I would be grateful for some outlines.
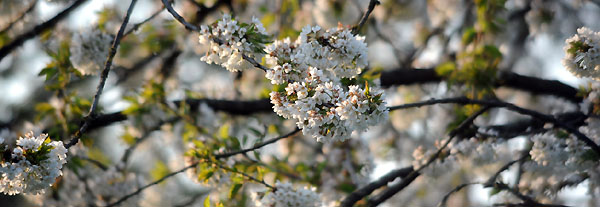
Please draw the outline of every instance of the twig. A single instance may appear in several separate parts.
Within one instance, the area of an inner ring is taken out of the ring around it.
[[[596,153],[600,156],[600,148],[597,144],[584,134],[570,125],[559,120],[549,115],[543,114],[539,112],[533,110],[522,108],[511,103],[504,102],[499,100],[479,100],[471,99],[464,97],[455,97],[457,98],[437,99],[431,99],[427,101],[420,102],[390,107],[390,110],[394,110],[435,104],[440,103],[453,103],[466,105],[467,104],[475,104],[487,106],[492,107],[496,107],[505,108],[512,111],[516,112],[520,114],[527,115],[545,122],[554,124],[554,125],[564,129],[568,132],[575,135],[579,141],[583,142],[587,145]]]
[[[127,164],[127,162],[131,154],[139,144],[146,140],[150,135],[153,132],[160,129],[164,124],[173,123],[181,118],[179,117],[174,117],[168,119],[164,121],[160,121],[159,123],[147,130],[145,132],[140,138],[136,139],[134,143],[128,148],[125,151],[122,157],[121,158],[121,162],[123,163],[123,167],[125,168]]]
[[[21,12],[17,18],[9,23],[6,27],[1,30],[0,29],[0,33],[2,33],[6,32],[12,28],[16,23],[22,20],[25,16],[27,14],[33,11],[35,7],[37,4],[37,0],[33,1],[32,1],[29,6],[25,11]]]
[[[126,195],[115,202],[108,205],[105,207],[109,207],[116,206],[128,199],[134,196],[139,194],[144,190],[152,186],[156,185],[173,176],[186,171],[187,170],[196,167],[199,163],[200,162],[195,162],[177,171],[168,174],[157,180],[139,188],[135,191],[131,193]]]
[[[466,187],[470,185],[480,184],[481,183],[473,182],[471,183],[464,183],[460,185],[459,185],[445,195],[442,200],[439,204],[438,207],[446,207],[446,204],[449,198],[452,194],[457,192],[461,190],[461,189]]]
[[[83,123],[78,131],[75,135],[65,146],[67,149],[76,144],[83,133],[85,133],[91,121],[96,115],[96,111],[100,97],[102,92],[112,64],[113,59],[117,51],[117,49],[123,36],[124,31],[134,7],[137,0],[132,0],[130,4],[125,17],[114,40],[110,49],[109,54],[106,61],[105,66],[100,77],[100,81],[97,87],[97,90],[88,114],[84,119],[84,123]]]
[[[217,163],[215,163],[218,167],[222,169],[233,173],[242,175],[244,177],[253,181],[261,184],[271,189],[275,189],[275,187],[269,184],[268,184],[263,180],[258,179],[243,172],[238,171],[235,169],[230,168]]]
[[[17,48],[21,46],[24,42],[40,34],[50,28],[51,28],[73,11],[88,0],[76,0],[72,5],[65,9],[49,20],[43,23],[36,26],[27,32],[20,35],[15,39],[11,42],[1,48],[0,49],[0,60],[1,60],[12,51]]]
[[[250,148],[231,152],[220,154],[216,154],[214,158],[219,159],[230,157],[238,154],[242,154],[248,152],[261,148],[265,146],[276,142],[280,140],[288,137],[291,136],[300,131],[300,129],[296,128],[295,130],[289,133],[260,143]]]
[[[192,31],[200,31],[200,28],[188,22],[173,9],[169,0],[161,0],[163,4],[166,8],[169,13],[178,21],[182,24],[183,24],[186,29]]]
[[[369,206],[376,206],[388,199],[403,189],[411,183],[415,179],[420,175],[420,171],[434,162],[453,139],[459,133],[465,130],[478,116],[482,114],[490,108],[489,106],[485,106],[460,123],[461,124],[450,132],[449,131],[448,137],[449,137],[442,147],[440,147],[434,155],[432,155],[426,163],[413,171],[405,178],[399,183],[391,186],[385,190],[368,201]]]
[[[357,25],[352,29],[352,33],[355,34],[357,34],[366,22],[369,16],[374,9],[376,5],[378,5],[381,3],[377,0],[370,0],[367,11],[364,14]]]
[[[126,195],[117,201],[106,206],[108,207],[115,206],[136,195],[140,193],[147,188],[162,182],[170,177],[183,172],[196,166],[200,163],[197,161],[177,171],[170,173],[159,179],[142,187],[135,191],[131,193]],[[288,137],[299,131],[299,129],[297,129],[292,132],[287,134],[261,143],[252,148],[229,153],[221,154],[214,155],[217,159],[229,157],[238,154],[243,153],[254,150],[273,143],[286,137]],[[269,187],[270,185],[263,183],[265,186]]]
[[[146,23],[154,18],[160,14],[165,8],[164,6],[158,10],[154,12],[151,16],[140,22],[135,24],[131,27],[131,29],[124,33],[123,37],[124,37],[139,29],[140,26]]]

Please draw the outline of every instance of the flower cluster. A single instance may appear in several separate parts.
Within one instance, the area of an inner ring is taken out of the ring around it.
[[[274,84],[287,84],[284,91],[274,91],[270,93],[271,102],[276,113],[282,117],[296,119],[298,127],[302,129],[305,135],[311,135],[321,142],[342,141],[348,138],[353,131],[363,131],[387,118],[388,111],[384,101],[385,97],[382,90],[375,86],[369,87],[367,82],[363,88],[358,85],[348,85],[342,84],[342,80],[350,80],[356,77],[367,64],[366,45],[363,37],[355,36],[349,30],[341,27],[324,31],[319,26],[314,27],[305,27],[297,40],[293,43],[288,39],[277,41],[266,48],[267,54],[266,59],[268,64],[273,66],[271,70],[267,71],[266,77]]]
[[[12,150],[9,157],[3,157],[4,160],[0,167],[1,178],[0,183],[0,192],[5,194],[12,195],[23,193],[28,193],[35,194],[44,193],[45,189],[52,185],[57,177],[62,174],[61,169],[66,162],[66,149],[61,141],[51,141],[46,134],[42,134],[36,137],[30,132],[19,138],[16,143],[17,146]]]
[[[267,53],[265,60],[270,67],[265,76],[274,84],[280,84],[285,90],[274,91],[270,93],[271,102],[276,113],[284,118],[295,119],[298,127],[302,129],[304,134],[314,136],[318,141],[325,142],[347,139],[353,131],[363,131],[387,118],[388,110],[385,104],[383,91],[374,84],[363,83],[358,82],[357,77],[367,65],[367,46],[363,37],[352,34],[350,29],[340,26],[325,31],[318,26],[313,27],[307,26],[303,28],[298,38],[293,42],[288,38],[273,43],[263,49],[268,37],[263,27],[255,18],[251,24],[239,23],[228,15],[224,15],[223,19],[210,26],[201,26],[200,43],[210,45],[209,51],[201,60],[211,63],[219,64],[233,72],[245,69],[253,66],[250,62],[244,59],[243,55],[253,58],[259,55],[263,52]]]
[[[549,173],[556,176],[563,177],[567,177],[574,174],[581,173],[585,173],[594,174],[600,166],[595,154],[590,147],[579,141],[574,137],[556,132],[548,132],[541,134],[536,134],[531,139],[534,143],[530,153],[532,162],[527,162],[525,166],[531,171],[536,173],[545,175]],[[591,126],[582,127],[581,131],[591,136],[592,140],[596,142],[600,141],[596,134],[588,134],[594,131],[588,127],[598,126],[591,122]]]
[[[291,183],[282,183],[277,181],[275,186],[276,190],[274,192],[270,193],[265,196],[260,200],[256,201],[255,205],[258,207],[318,207],[322,206],[320,196],[316,193],[314,188],[310,188],[306,187],[299,189],[294,189]]]
[[[567,45],[564,48],[566,55],[562,62],[565,67],[573,74],[578,77],[588,77],[600,80],[600,32],[595,32],[585,27],[581,28],[577,29],[577,34],[565,41]]]
[[[210,64],[212,63],[221,65],[231,72],[236,72],[245,69],[253,68],[253,65],[243,59],[243,55],[253,58],[259,57],[264,53],[263,48],[265,43],[268,43],[268,36],[265,29],[259,19],[253,18],[251,24],[240,23],[236,20],[232,19],[230,15],[225,14],[222,19],[209,26],[202,25],[199,38],[199,43],[210,46],[206,54],[200,59]]]
[[[71,52],[70,60],[74,67],[80,71],[83,75],[93,75],[98,73],[104,65],[113,40],[112,36],[102,32],[98,29],[92,29],[79,33],[75,33],[73,37],[72,44],[70,48],[70,54]]]

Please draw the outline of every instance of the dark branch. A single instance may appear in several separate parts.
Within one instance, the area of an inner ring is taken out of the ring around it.
[[[115,38],[109,51],[109,54],[106,61],[105,66],[100,77],[100,81],[98,85],[97,90],[88,114],[84,119],[84,121],[80,129],[76,132],[74,137],[66,144],[65,143],[65,148],[69,148],[77,143],[82,134],[86,132],[92,119],[96,116],[96,111],[100,97],[104,87],[109,72],[111,68],[113,59],[116,54],[119,45],[124,33],[125,27],[126,27],[134,7],[137,0],[132,0],[130,4],[124,19]]]
[[[506,87],[529,92],[535,95],[552,95],[563,98],[573,102],[578,103],[582,101],[582,97],[577,96],[578,90],[575,88],[555,80],[549,80],[521,75],[512,72],[504,71],[500,71],[494,85],[497,87]],[[380,80],[382,87],[390,87],[396,85],[403,85],[420,84],[441,82],[445,78],[438,75],[437,74],[434,69],[395,69],[397,70],[386,71],[382,72]]]
[[[12,51],[17,48],[21,46],[24,42],[32,38],[53,27],[60,21],[66,17],[73,11],[88,0],[77,0],[70,6],[56,15],[56,16],[45,22],[34,27],[34,28],[27,32],[18,36],[18,37],[11,42],[1,48],[0,49],[0,61]]]
[[[168,12],[178,21],[182,24],[183,24],[186,29],[192,31],[199,31],[200,29],[200,28],[188,22],[173,9],[169,0],[162,0],[163,5],[166,7]]]
[[[439,158],[442,152],[448,145],[456,135],[462,132],[468,128],[473,122],[476,118],[491,108],[487,105],[471,115],[466,119],[459,124],[460,125],[448,133],[448,137],[449,137],[442,147],[439,148],[434,155],[430,157],[426,164],[425,164],[411,172],[410,174],[399,183],[393,185],[386,189],[381,193],[370,199],[368,201],[369,206],[376,206],[380,204],[390,198],[394,195],[402,190],[415,180],[420,174],[420,171],[432,163]]]
[[[355,34],[357,34],[361,29],[368,19],[369,16],[374,9],[376,5],[378,5],[381,3],[377,0],[370,0],[367,11],[365,12],[357,25],[352,29],[352,33]]]
[[[341,206],[345,207],[349,207],[366,196],[371,194],[375,190],[384,186],[393,181],[397,178],[403,178],[403,179],[413,171],[413,166],[393,170],[376,180],[354,191],[344,198],[341,203]]]

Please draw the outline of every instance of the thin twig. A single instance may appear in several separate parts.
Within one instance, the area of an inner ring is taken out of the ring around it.
[[[231,152],[220,154],[215,155],[215,159],[220,159],[230,157],[238,154],[242,154],[248,152],[261,148],[265,146],[276,142],[280,140],[291,136],[300,131],[300,129],[296,128],[295,130],[289,133],[260,143],[250,148]]]
[[[457,192],[466,187],[470,185],[481,184],[477,182],[473,182],[471,183],[464,183],[460,185],[459,185],[452,190],[447,193],[443,198],[441,202],[439,203],[438,207],[446,207],[446,204],[449,198],[452,194]]]
[[[200,31],[200,28],[188,22],[174,10],[169,1],[170,0],[162,0],[163,5],[164,5],[169,13],[178,21],[182,24],[183,24],[186,29],[192,31]]]
[[[125,28],[128,23],[129,19],[134,7],[137,0],[132,0],[130,4],[125,17],[114,40],[110,49],[109,54],[105,63],[105,66],[100,77],[100,81],[97,87],[97,90],[88,114],[84,119],[84,122],[78,131],[75,135],[65,146],[67,149],[76,144],[79,140],[83,133],[85,133],[91,121],[96,115],[97,106],[105,84],[108,77],[109,72],[111,68],[113,59],[116,54],[119,45],[124,33]]]
[[[151,16],[140,22],[135,24],[131,27],[131,29],[124,33],[123,37],[124,37],[139,29],[139,27],[148,22],[160,14],[165,8],[164,6],[158,10],[154,12]]]
[[[376,206],[388,199],[403,189],[411,183],[415,179],[420,175],[420,171],[426,167],[427,167],[437,159],[445,148],[446,148],[456,135],[465,130],[470,126],[475,119],[486,111],[492,107],[485,106],[461,122],[461,124],[450,132],[449,132],[447,141],[440,147],[434,155],[432,155],[426,163],[413,171],[405,178],[399,183],[391,186],[385,190],[368,201],[369,206]]]
[[[218,167],[226,171],[233,172],[231,173],[239,174],[248,179],[261,184],[271,189],[275,189],[275,187],[269,184],[268,184],[263,180],[256,178],[243,172],[238,171],[235,169],[230,168],[226,166],[216,163],[215,163]]]
[[[161,126],[165,124],[173,123],[180,119],[180,117],[174,117],[168,119],[164,121],[161,120],[159,123],[147,130],[145,132],[141,137],[137,138],[133,144],[128,148],[125,151],[122,157],[121,158],[121,162],[124,164],[123,167],[126,167],[128,159],[135,148],[149,137],[151,133],[157,130],[160,130]]]
[[[65,9],[49,20],[38,25],[33,28],[27,32],[20,35],[15,39],[11,42],[1,48],[0,49],[0,60],[1,60],[12,51],[17,48],[21,46],[24,42],[40,34],[48,29],[52,28],[54,26],[60,21],[66,17],[73,11],[88,0],[76,0],[72,5]]]
[[[108,205],[105,207],[109,207],[116,206],[130,198],[141,193],[144,190],[148,188],[158,184],[164,181],[169,178],[178,174],[184,172],[189,169],[196,167],[199,163],[200,162],[195,162],[177,171],[168,174],[157,180],[139,188],[135,191],[131,193],[126,195],[115,202]]]
[[[115,206],[136,195],[140,193],[147,188],[162,182],[168,178],[192,168],[197,166],[200,163],[197,161],[177,171],[170,173],[159,179],[142,187],[135,191],[131,193],[126,195],[117,201],[109,205],[106,207]],[[224,158],[239,154],[258,149],[269,144],[271,144],[277,141],[290,136],[299,131],[299,129],[297,129],[292,132],[287,134],[261,143],[252,148],[233,152],[218,155],[214,155],[216,159]],[[270,186],[263,181],[263,184],[268,187]],[[272,186],[269,188],[273,188]]]
[[[600,156],[600,148],[597,144],[584,134],[575,128],[570,125],[559,120],[552,116],[548,115],[532,110],[523,108],[515,105],[511,103],[505,102],[498,100],[481,100],[471,99],[464,97],[454,97],[456,98],[436,99],[431,99],[426,101],[390,107],[390,111],[393,110],[417,107],[436,104],[441,103],[447,103],[464,104],[462,105],[471,104],[484,105],[484,106],[505,108],[512,111],[516,112],[520,114],[527,115],[545,122],[554,124],[556,128],[557,127],[564,129],[568,132],[575,135],[578,140],[583,142],[587,145],[596,153]]]
[[[357,25],[352,29],[352,33],[355,34],[357,34],[366,22],[369,16],[374,9],[376,5],[378,5],[381,3],[377,0],[370,0],[367,11],[364,14]]]

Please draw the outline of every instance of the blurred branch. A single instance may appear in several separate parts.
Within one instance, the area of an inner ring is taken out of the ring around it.
[[[506,87],[529,92],[535,95],[552,95],[563,98],[573,102],[578,103],[582,101],[582,97],[577,96],[578,90],[575,88],[556,80],[548,80],[535,77],[526,76],[507,71],[500,71],[494,85],[497,87]],[[438,75],[435,70],[430,68],[431,69],[399,69],[381,72],[381,78],[380,78],[382,87],[390,87],[396,85],[401,85],[420,84],[441,82],[445,78]]]
[[[460,185],[459,185],[445,195],[442,200],[439,204],[438,207],[444,207],[448,206],[446,204],[451,195],[470,185],[474,185],[479,184],[481,183],[474,182],[472,183],[464,183]]]
[[[125,151],[122,157],[121,158],[121,163],[123,163],[123,168],[126,168],[127,164],[127,162],[131,154],[139,144],[146,140],[146,139],[151,136],[149,135],[155,131],[160,130],[163,125],[165,124],[169,124],[174,123],[180,119],[180,117],[175,117],[162,121],[162,119],[159,123],[152,127],[144,131],[144,134],[135,140],[135,142],[130,146]]]
[[[111,67],[114,56],[116,55],[117,49],[123,36],[124,31],[137,0],[132,0],[130,4],[124,19],[115,38],[109,51],[109,54],[107,59],[103,70],[100,77],[100,81],[98,85],[97,90],[88,114],[84,119],[83,123],[75,135],[65,146],[67,149],[76,144],[83,133],[85,133],[92,119],[96,116],[96,111],[100,97],[102,92]]]
[[[596,154],[600,155],[600,147],[593,141],[588,137],[572,126],[559,120],[553,116],[544,114],[533,110],[523,108],[510,103],[499,100],[481,100],[471,99],[464,97],[455,97],[457,98],[437,99],[431,99],[427,101],[420,102],[390,107],[390,110],[402,109],[403,108],[417,107],[425,105],[429,105],[441,103],[452,103],[465,105],[470,104],[474,104],[492,107],[506,108],[507,109],[516,112],[520,114],[527,115],[540,120],[546,123],[552,123],[556,127],[564,129],[568,132],[576,136],[578,140],[583,142],[591,148]]]
[[[32,29],[27,32],[22,34],[17,37],[11,42],[1,48],[0,49],[0,61],[12,51],[17,48],[21,46],[24,42],[32,38],[53,27],[60,21],[66,17],[73,11],[88,0],[76,0],[72,5],[65,9],[49,20],[38,25],[37,25]]]
[[[0,29],[0,34],[9,31],[14,25],[15,24],[23,19],[26,15],[27,14],[31,13],[34,9],[38,1],[36,0],[35,0],[31,2],[28,8],[19,14],[17,18],[10,22],[9,23],[8,25],[1,30]]]

